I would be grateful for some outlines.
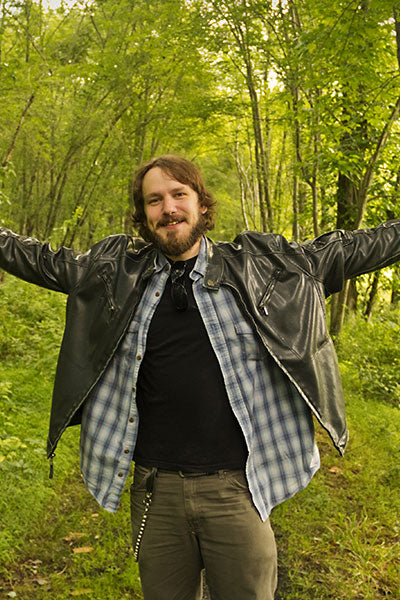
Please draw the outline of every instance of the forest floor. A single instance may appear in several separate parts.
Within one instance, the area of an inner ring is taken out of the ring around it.
[[[282,515],[278,515],[278,509],[272,518],[279,550],[280,578],[277,599],[284,600],[291,598],[340,599],[373,599],[383,598],[400,599],[400,570],[398,513],[390,515],[389,505],[384,510],[386,518],[381,515],[382,505],[391,503],[389,489],[385,503],[378,488],[373,484],[362,504],[354,486],[345,483],[354,473],[354,466],[344,466],[340,459],[324,464],[322,473],[316,476],[315,496],[303,497],[305,508],[301,501],[291,500]],[[74,597],[101,600],[142,599],[138,570],[132,556],[129,517],[129,492],[125,490],[117,516],[101,510],[85,488],[78,470],[71,473],[55,485],[55,492],[26,529],[20,547],[11,561],[4,565],[0,577],[0,599],[16,598],[20,600],[62,600]],[[336,514],[337,509],[328,497],[347,496],[347,501]],[[323,521],[317,505],[326,503],[332,505]],[[329,444],[320,437],[321,450],[330,452]],[[314,515],[307,512],[314,503],[316,511]],[[298,521],[297,530],[289,530]],[[204,599],[209,597],[206,589]]]
[[[113,515],[102,510],[86,490],[79,473],[79,430],[71,427],[63,434],[54,463],[54,480],[48,480],[48,462],[45,457],[44,440],[47,431],[52,382],[52,372],[60,335],[54,329],[62,307],[48,292],[26,293],[22,284],[15,290],[2,286],[0,296],[0,322],[8,324],[0,337],[0,600],[66,600],[76,597],[85,600],[120,600],[142,598],[139,576],[131,547],[129,487],[123,492],[120,509]],[[397,312],[373,327],[361,321],[350,323],[342,338],[345,348],[340,353],[350,432],[349,446],[344,458],[340,457],[330,442],[328,434],[318,426],[316,434],[321,456],[321,468],[307,488],[274,510],[271,518],[279,550],[279,588],[276,600],[400,600],[400,414],[397,390],[400,352],[398,346],[399,320]],[[34,316],[43,312],[43,301],[48,308],[45,321]]]

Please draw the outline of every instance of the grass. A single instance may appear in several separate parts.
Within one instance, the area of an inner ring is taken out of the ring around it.
[[[371,600],[381,598],[400,598],[400,559],[399,546],[400,514],[400,485],[398,473],[400,443],[399,436],[400,414],[396,408],[361,402],[353,396],[348,405],[349,423],[352,436],[345,458],[341,459],[332,450],[324,435],[318,432],[317,436],[322,457],[321,471],[304,491],[275,510],[272,519],[278,535],[278,543],[283,554],[282,564],[288,576],[281,581],[280,598],[287,600],[298,598]]]
[[[132,557],[128,489],[123,493],[120,510],[114,516],[102,510],[86,490],[79,475],[78,428],[68,429],[60,442],[55,460],[55,478],[50,482],[45,451],[52,382],[57,351],[62,329],[64,297],[7,278],[0,288],[0,321],[7,324],[0,337],[0,598],[68,600],[74,597],[101,600],[142,599],[137,568]],[[351,441],[344,459],[339,457],[324,432],[316,430],[322,458],[321,470],[306,489],[274,510],[272,520],[279,548],[280,578],[277,600],[318,599],[353,600],[400,599],[400,416],[396,373],[393,367],[399,359],[398,335],[399,311],[383,314],[372,324],[357,319],[348,323],[341,339],[340,357],[346,395]]]

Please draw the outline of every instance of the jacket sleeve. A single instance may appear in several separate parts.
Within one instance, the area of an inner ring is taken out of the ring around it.
[[[0,227],[0,267],[9,273],[27,281],[52,290],[68,293],[73,289],[80,279],[87,271],[91,263],[91,251],[80,254],[68,248],[62,247],[54,252],[48,243],[41,243],[35,238],[20,236],[5,228]]]
[[[393,220],[381,224],[374,228],[351,231],[338,230],[323,235],[304,245],[304,249],[313,267],[314,275],[324,283],[327,296],[341,290],[345,280],[388,266],[400,260],[400,220]]]

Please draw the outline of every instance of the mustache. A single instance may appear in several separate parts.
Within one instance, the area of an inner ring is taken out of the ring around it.
[[[173,217],[169,216],[165,216],[160,219],[157,224],[157,228],[158,228],[169,225],[169,224],[177,222],[183,222],[187,220],[183,217],[177,216]]]

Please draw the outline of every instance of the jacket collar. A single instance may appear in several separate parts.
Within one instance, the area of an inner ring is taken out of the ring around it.
[[[203,285],[206,289],[217,290],[220,288],[223,271],[223,264],[221,254],[217,246],[208,238],[204,236],[202,242],[202,247],[205,243],[205,263],[196,264],[195,268],[204,276]],[[147,263],[141,277],[146,280],[154,273],[163,270],[168,262],[164,255],[153,246],[152,247],[146,246],[145,248],[149,253],[147,259]]]
[[[217,246],[208,238],[202,238],[206,241],[207,261],[207,265],[203,283],[203,286],[207,288],[207,289],[218,290],[220,286],[223,272],[223,264],[221,254]]]

